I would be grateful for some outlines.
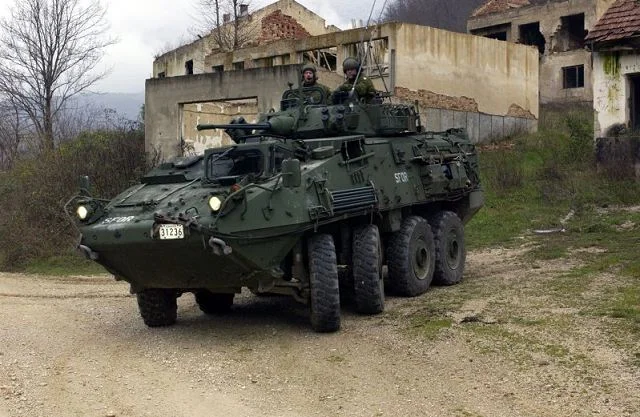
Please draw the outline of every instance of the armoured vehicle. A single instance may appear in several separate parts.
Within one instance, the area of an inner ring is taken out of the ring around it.
[[[434,133],[422,129],[417,106],[377,102],[365,103],[349,92],[335,95],[330,105],[319,104],[327,101],[322,89],[290,89],[283,94],[280,110],[262,114],[254,125],[237,119],[226,125],[198,125],[198,129],[225,129],[234,141],[232,145],[207,149],[203,155],[178,158],[155,167],[135,185],[109,201],[91,198],[86,190],[70,200],[66,207],[81,232],[79,247],[84,254],[130,285],[145,324],[154,327],[174,324],[177,314],[176,298],[191,291],[202,311],[207,314],[224,313],[232,307],[234,296],[246,287],[256,294],[286,294],[309,306],[311,326],[318,333],[339,330],[341,295],[349,294],[357,311],[366,315],[383,312],[385,291],[402,296],[416,296],[426,292],[433,281],[449,286],[462,280],[465,261],[464,224],[482,207],[484,199],[479,178],[477,152],[463,130],[455,129]]]

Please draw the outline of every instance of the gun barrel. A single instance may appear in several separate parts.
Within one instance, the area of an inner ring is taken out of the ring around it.
[[[260,130],[266,130],[271,129],[271,125],[268,121],[264,123],[257,123],[253,124],[249,123],[225,124],[197,124],[197,131],[203,130],[220,129],[246,129],[251,130],[255,129]]]

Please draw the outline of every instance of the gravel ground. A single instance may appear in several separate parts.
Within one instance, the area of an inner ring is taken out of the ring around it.
[[[543,271],[515,261],[518,253],[497,250],[469,254],[466,280],[457,287],[436,288],[418,299],[389,298],[384,314],[367,318],[344,310],[342,331],[334,334],[315,334],[310,329],[306,308],[287,298],[240,295],[230,316],[210,317],[202,315],[190,294],[179,298],[178,324],[169,328],[146,329],[126,285],[107,276],[66,278],[17,274],[0,274],[0,416],[88,416],[155,416],[297,416],[438,416],[442,417],[521,416],[549,417],[572,416],[640,416],[640,371],[628,364],[624,352],[608,344],[598,324],[562,309],[548,313],[575,318],[575,329],[570,336],[552,333],[538,337],[563,341],[569,355],[553,355],[545,350],[530,349],[520,339],[496,338],[496,334],[518,331],[492,317],[501,313],[490,308],[501,300],[517,300],[518,286],[567,267],[558,263]],[[465,303],[447,312],[454,324],[428,338],[412,330],[412,318],[428,309],[431,296],[466,297]],[[499,286],[510,281],[505,294],[478,291],[479,296],[469,297],[468,293],[487,285]],[[535,307],[522,300],[524,308],[536,312]]]

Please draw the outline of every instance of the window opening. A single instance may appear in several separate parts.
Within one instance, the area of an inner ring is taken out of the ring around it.
[[[317,68],[324,68],[329,71],[335,72],[337,68],[337,47],[325,48],[327,49],[312,50],[303,52],[303,63],[310,63],[314,64]]]
[[[574,15],[566,16],[561,17],[561,24],[555,36],[555,43],[554,52],[563,52],[571,50],[580,49],[584,48],[585,44],[584,39],[587,33],[584,23],[584,14],[578,14]]]
[[[233,63],[233,70],[244,70],[244,61],[239,61],[241,62],[237,62]]]
[[[185,74],[190,75],[194,74],[194,71],[193,60],[189,60],[185,62]]]
[[[546,41],[544,37],[540,31],[540,26],[539,22],[528,23],[530,24],[519,25],[519,42],[522,44],[536,46],[538,49],[540,54],[544,54]]]
[[[577,88],[584,87],[584,65],[577,65],[579,66],[562,67],[563,75],[563,88],[566,89]]]
[[[629,76],[630,86],[630,121],[631,129],[635,132],[640,131],[640,74],[634,74]]]
[[[224,72],[224,65],[216,65],[211,67],[212,73],[219,73]]]
[[[164,72],[159,72],[157,76],[159,78],[164,78],[166,77],[166,73],[163,71]]]
[[[480,28],[471,30],[471,34],[497,40],[504,41],[508,41],[508,36],[511,30],[511,24],[503,24],[501,25],[497,25]]]

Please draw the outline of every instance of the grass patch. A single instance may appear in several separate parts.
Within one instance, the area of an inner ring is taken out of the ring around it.
[[[453,320],[449,318],[420,316],[414,316],[411,320],[411,326],[413,330],[425,338],[432,339],[438,336],[441,330],[446,328],[450,328],[453,322]]]
[[[24,272],[28,273],[59,276],[76,275],[99,275],[108,273],[103,267],[96,263],[88,260],[77,254],[73,253],[66,255],[54,256],[44,259],[40,259],[29,262],[24,268]]]

